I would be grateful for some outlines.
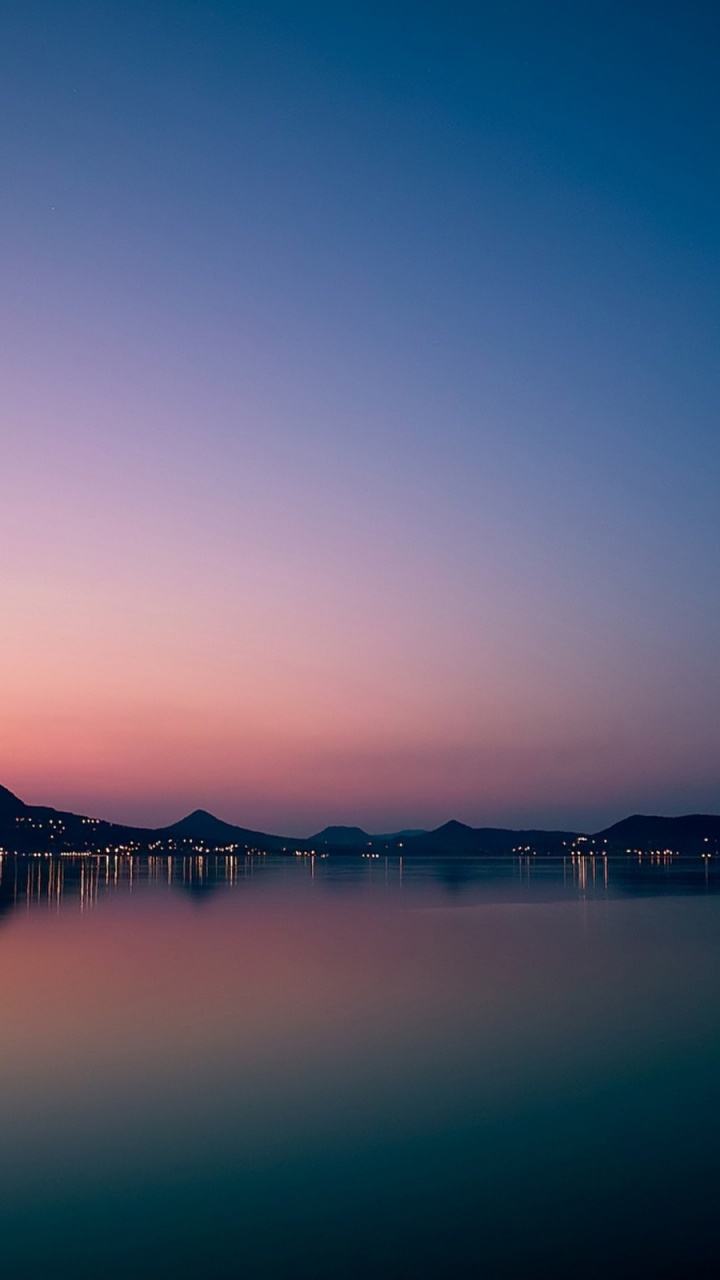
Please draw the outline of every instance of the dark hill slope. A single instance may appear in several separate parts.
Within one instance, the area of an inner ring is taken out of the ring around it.
[[[293,842],[283,838],[258,832],[227,823],[204,810],[198,809],[177,822],[156,832],[157,837],[168,835],[198,840],[212,846],[222,847],[232,844],[265,850],[280,850]]]
[[[627,850],[653,851],[666,849],[684,853],[714,852],[720,844],[720,816],[695,814],[678,817],[668,817],[635,814],[594,835],[595,844],[606,843],[610,851],[623,853]]]
[[[0,786],[0,850],[22,853],[119,850],[142,851],[191,852],[201,841],[206,849],[225,849],[230,845],[269,852],[304,850],[320,847],[334,853],[354,854],[370,846],[373,851],[399,852],[407,855],[448,857],[507,856],[527,847],[539,854],[563,854],[577,837],[575,832],[471,827],[454,820],[433,831],[414,834],[400,832],[390,836],[372,836],[358,827],[330,826],[309,840],[274,836],[227,823],[200,809],[170,826],[158,829],[127,826],[41,806],[27,805],[6,788]],[[674,817],[633,815],[587,838],[587,852],[601,848],[617,855],[632,850],[668,850],[691,855],[720,852],[720,815],[693,815]]]
[[[0,786],[0,821],[6,818],[13,817],[27,808],[25,804],[7,788]]]
[[[365,847],[372,841],[372,837],[362,829],[356,826],[333,825],[325,828],[310,838],[307,843],[313,847]]]
[[[384,834],[372,834],[356,826],[333,825],[325,828],[305,842],[309,847],[330,849],[363,850],[369,846],[376,847],[394,847],[401,842],[426,833],[421,829],[405,830]]]
[[[529,847],[539,853],[561,853],[576,838],[576,833],[564,831],[520,830],[496,828],[474,828],[452,820],[434,831],[413,837],[403,842],[404,850],[407,854],[441,854],[447,856],[500,856],[509,854],[521,847]]]
[[[151,829],[129,827],[44,806],[27,805],[4,788],[0,794],[0,848],[13,852],[50,852],[87,851],[124,848],[144,848],[155,834]]]

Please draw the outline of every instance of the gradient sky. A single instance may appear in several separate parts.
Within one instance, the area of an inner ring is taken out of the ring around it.
[[[164,823],[199,805],[246,825],[302,835],[337,820],[381,830],[443,822],[600,826],[634,810],[672,813],[720,809],[720,438],[718,433],[720,17],[708,3],[326,3],[159,0],[16,0],[0,10],[0,153],[2,444],[0,467],[0,780],[26,799],[136,822]]]

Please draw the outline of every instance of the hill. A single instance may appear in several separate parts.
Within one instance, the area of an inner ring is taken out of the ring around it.
[[[421,829],[403,830],[387,834],[371,834],[356,826],[342,826],[337,825],[325,827],[322,831],[311,837],[307,843],[314,847],[360,849],[370,846],[374,847],[379,844],[394,846],[408,839],[426,833]]]
[[[363,847],[372,842],[372,837],[360,827],[335,825],[327,827],[310,838],[307,843],[315,847],[319,846],[344,847]]]
[[[136,848],[146,847],[156,834],[150,829],[129,827],[44,806],[27,805],[6,788],[0,788],[0,850],[19,852],[52,852],[114,850],[131,851]]]
[[[27,806],[7,788],[0,786],[0,821],[4,818],[10,818],[22,812]]]
[[[227,823],[204,810],[198,809],[177,822],[157,832],[157,835],[179,836],[219,847],[231,845],[240,845],[250,848],[257,848],[265,851],[280,850],[288,844],[288,840]]]
[[[441,854],[447,856],[498,856],[509,855],[521,849],[530,848],[539,853],[563,853],[576,838],[578,833],[566,831],[552,831],[494,828],[474,828],[456,821],[450,821],[436,830],[413,837],[403,842],[405,854]]]
[[[371,835],[359,827],[334,825],[325,828],[309,840],[278,836],[235,826],[199,808],[174,824],[158,829],[127,826],[43,806],[28,805],[7,789],[0,786],[0,851],[23,853],[110,852],[196,852],[199,846],[207,851],[234,849],[272,853],[323,850],[337,855],[367,852],[453,858],[510,856],[523,850],[546,855],[565,855],[572,845],[587,852],[602,851],[617,854],[640,851],[667,850],[689,855],[720,852],[720,816],[699,814],[676,817],[633,815],[591,836],[561,830],[513,829],[471,826],[452,820],[433,831],[396,833],[386,836]]]
[[[699,814],[674,817],[635,814],[594,835],[595,844],[606,844],[611,852],[641,851],[646,852],[668,850],[685,853],[715,852],[720,846],[720,816]]]

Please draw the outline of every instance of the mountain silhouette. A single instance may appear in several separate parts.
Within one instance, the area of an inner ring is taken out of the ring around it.
[[[217,845],[240,844],[250,847],[266,849],[279,848],[289,843],[281,838],[230,824],[201,809],[197,809],[179,821],[163,829],[161,831]]]
[[[359,847],[372,843],[372,837],[360,827],[352,826],[333,825],[325,828],[310,839],[311,844],[337,847],[342,846],[353,846]]]
[[[508,855],[520,849],[530,848],[543,853],[564,853],[576,838],[578,833],[565,831],[521,830],[498,828],[477,828],[452,820],[437,829],[409,839],[403,842],[404,851],[408,854],[437,854],[460,856],[489,856]]]
[[[425,833],[423,829],[412,829],[383,834],[371,834],[356,826],[333,825],[325,828],[310,838],[309,844],[339,848],[344,847],[354,847],[359,849],[369,845],[374,846],[378,844],[395,844]]]
[[[360,827],[331,825],[307,840],[259,832],[226,822],[199,808],[173,824],[160,828],[131,827],[43,806],[28,805],[8,789],[0,785],[0,851],[21,853],[110,852],[138,853],[143,852],[194,853],[200,843],[204,850],[227,850],[229,845],[241,850],[280,853],[309,852],[319,847],[336,854],[353,854],[369,849],[412,856],[466,857],[507,856],[526,851],[537,854],[567,855],[572,847],[576,852],[620,854],[659,850],[695,855],[720,851],[720,816],[696,814],[679,817],[632,815],[591,836],[571,831],[482,827],[477,829],[453,819],[433,831],[404,831],[382,836],[370,835]]]
[[[393,833],[375,834],[370,837],[374,842],[404,841],[413,837],[426,834],[426,829],[412,828],[414,829],[403,829]]]
[[[26,808],[25,804],[7,788],[0,786],[0,819],[4,816],[18,814]]]
[[[720,816],[698,814],[674,817],[635,814],[628,817],[598,833],[594,838],[596,844],[603,842],[613,851],[622,852],[629,850],[656,851],[681,849],[685,852],[714,852],[720,843]]]

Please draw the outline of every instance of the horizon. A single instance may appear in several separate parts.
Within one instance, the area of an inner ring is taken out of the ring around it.
[[[632,809],[598,826],[558,824],[544,824],[515,821],[497,822],[487,821],[465,822],[454,815],[442,819],[429,827],[419,827],[417,823],[409,822],[373,828],[351,821],[325,821],[305,832],[298,830],[283,830],[270,825],[258,826],[239,817],[229,818],[201,806],[190,807],[160,823],[149,823],[112,817],[106,813],[73,808],[43,800],[29,801],[12,789],[0,784],[0,791],[5,790],[24,804],[48,808],[132,827],[162,830],[198,813],[206,814],[224,823],[260,833],[291,839],[309,839],[332,827],[347,829],[360,828],[370,836],[394,835],[411,830],[429,833],[453,822],[473,828],[496,828],[512,830],[565,831],[581,834],[594,835],[630,817],[658,817],[667,818],[701,816],[717,816],[710,811],[673,813]]]
[[[600,829],[625,812],[712,812],[720,810],[720,641],[717,356],[720,335],[719,128],[713,18],[699,6],[511,5],[348,5],[147,0],[143,6],[33,0],[0,13],[0,67],[6,90],[2,348],[6,423],[0,516],[4,622],[0,671],[0,776],[29,798],[53,795],[58,806],[157,826],[182,808],[184,796],[256,829],[311,830],[319,819],[378,830],[438,824],[449,813],[466,823]]]
[[[360,0],[13,0],[0,6],[2,452],[0,456],[0,1126],[3,1280],[225,1280],[246,1274],[263,1280],[694,1279],[720,1274],[716,1221],[720,1072],[720,429],[720,7],[701,0]]]

